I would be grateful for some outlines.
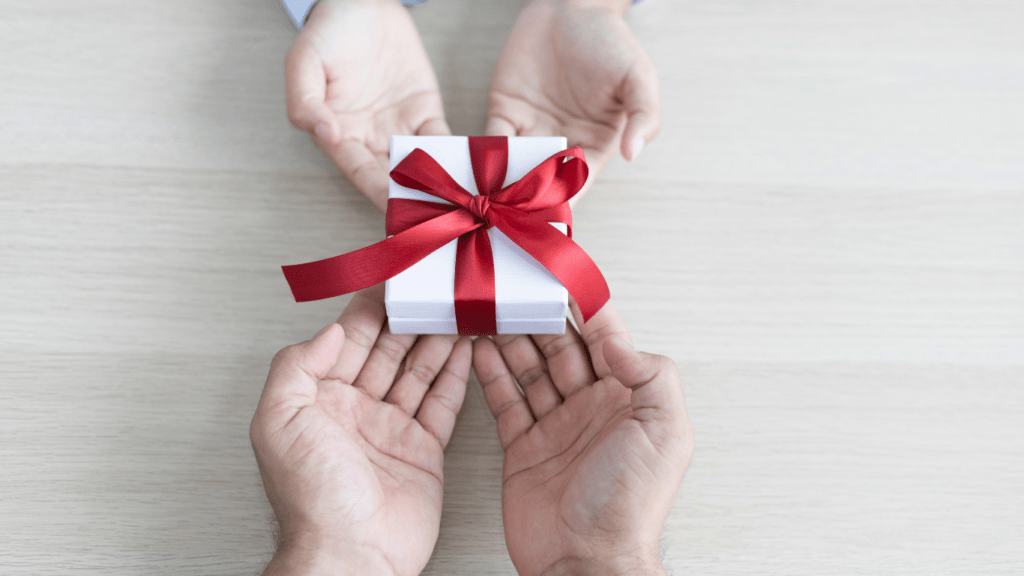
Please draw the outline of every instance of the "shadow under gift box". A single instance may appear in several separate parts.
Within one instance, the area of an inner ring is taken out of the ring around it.
[[[564,334],[568,309],[568,291],[548,270],[496,228],[488,230],[494,261],[497,330],[499,334]],[[386,282],[385,302],[391,331],[397,334],[458,334],[454,297],[457,238]],[[474,195],[478,194],[470,157],[468,136],[392,136],[390,158],[392,169],[414,149],[419,148],[435,159],[459,185]],[[554,154],[567,148],[565,137],[509,137],[508,142],[508,162],[504,187],[516,181]],[[402,186],[391,180],[388,197],[447,203],[437,197]],[[550,223],[565,235],[567,228],[563,223]]]

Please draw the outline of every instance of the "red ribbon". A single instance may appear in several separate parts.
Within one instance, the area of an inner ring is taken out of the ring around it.
[[[393,277],[452,240],[458,238],[455,275],[455,308],[459,334],[496,334],[494,264],[487,228],[496,227],[546,268],[568,289],[587,322],[610,298],[609,288],[595,263],[571,238],[571,213],[567,202],[584,184],[589,173],[582,150],[578,147],[554,154],[517,181],[502,189],[507,170],[508,146],[506,137],[469,137],[471,161],[479,195],[466,192],[428,153],[416,148],[391,171],[391,178],[398,184],[446,200],[452,204],[389,198],[386,219],[387,239],[356,251],[319,261],[281,267],[297,302],[324,299],[370,287]],[[551,226],[548,221],[564,222],[568,227],[568,237]]]

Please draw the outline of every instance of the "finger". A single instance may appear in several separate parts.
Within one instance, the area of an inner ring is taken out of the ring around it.
[[[452,351],[456,337],[450,336],[431,335],[420,338],[407,355],[391,388],[385,396],[385,401],[399,407],[402,411],[411,416],[415,415],[424,397]]]
[[[288,117],[293,125],[302,130],[316,134],[324,141],[330,143],[337,142],[340,137],[340,128],[334,114],[326,104],[326,73],[322,62],[310,43],[301,34],[287,54],[285,65],[286,95]]]
[[[386,212],[388,195],[389,177],[389,168],[385,158],[376,156],[364,143],[348,138],[343,138],[336,144],[331,144],[314,135],[314,142],[326,153],[358,190],[383,212]]]
[[[676,364],[666,357],[634,351],[630,344],[614,335],[606,340],[603,347],[613,377],[632,390],[631,399],[633,417],[643,425],[653,439],[660,438],[677,440],[686,438],[689,434],[689,422],[682,393],[680,376]]]
[[[337,362],[330,370],[324,379],[335,380],[347,385],[353,384],[366,361],[386,321],[386,314],[383,302],[383,286],[378,286],[356,293],[337,321],[344,329],[346,341]]]
[[[493,115],[488,117],[484,135],[491,136],[506,136],[510,137],[519,135],[515,125],[503,117]]]
[[[425,429],[436,437],[444,448],[447,445],[452,435],[458,414],[463,402],[472,359],[472,339],[463,336],[455,345],[442,370],[433,383],[423,400],[415,417]]]
[[[604,358],[604,341],[613,336],[617,336],[632,345],[632,341],[624,322],[615,311],[610,302],[606,304],[584,324],[582,314],[574,300],[570,298],[570,309],[574,319],[589,353],[594,372],[598,378],[604,378],[610,374],[610,370]]]
[[[485,400],[496,421],[497,433],[503,450],[532,427],[535,421],[526,400],[520,392],[496,345],[490,338],[480,337],[473,342],[473,367],[481,384]]]
[[[391,333],[389,328],[385,327],[375,342],[362,369],[354,382],[354,386],[361,389],[371,397],[377,400],[383,399],[392,386],[403,361],[416,341],[417,335],[396,335]]]
[[[621,141],[621,152],[627,161],[634,161],[645,145],[653,140],[660,130],[661,112],[657,71],[653,63],[645,53],[641,52],[641,56],[627,74],[620,90],[620,96],[625,107],[628,119]]]
[[[266,413],[285,415],[289,418],[302,407],[312,404],[316,399],[318,382],[324,378],[337,361],[345,341],[344,330],[337,324],[330,324],[319,332],[312,340],[286,347],[276,354],[272,361],[267,381],[259,403],[257,414]]]
[[[548,413],[562,403],[563,399],[548,373],[548,368],[543,356],[529,336],[521,335],[499,336],[494,339],[505,362],[524,394],[535,419],[539,421]]]
[[[550,377],[562,398],[567,398],[581,389],[594,383],[596,379],[588,353],[583,341],[576,329],[567,322],[566,331],[560,335],[535,335],[531,337],[544,356]]]
[[[427,119],[416,131],[416,135],[422,136],[435,135],[443,136],[452,135],[444,116]]]

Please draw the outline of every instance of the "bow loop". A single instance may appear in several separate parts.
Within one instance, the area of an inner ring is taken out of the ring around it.
[[[528,212],[536,212],[541,210],[555,208],[566,203],[580,191],[587,180],[589,171],[583,151],[579,146],[554,154],[543,162],[531,170],[523,177],[492,196],[492,200]]]

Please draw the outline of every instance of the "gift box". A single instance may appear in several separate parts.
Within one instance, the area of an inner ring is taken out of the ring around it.
[[[565,149],[565,138],[441,137],[395,137],[391,146],[391,181],[386,219],[387,238],[371,246],[323,260],[281,267],[297,302],[334,297],[386,282],[386,304],[391,330],[396,333],[453,333],[477,335],[504,333],[564,333],[568,294],[573,298],[586,322],[610,299],[607,285],[595,263],[572,239],[572,220],[568,202],[584,186],[589,172],[581,148]]]
[[[493,227],[487,230],[493,254],[496,328],[498,334],[560,334],[564,332],[568,305],[568,292],[554,275],[500,230]],[[397,334],[458,334],[455,301],[455,270],[457,240],[453,240],[386,282],[385,302],[391,331]],[[391,140],[390,160],[392,170],[416,148],[428,153],[466,192],[478,195],[467,136],[393,136]],[[566,149],[566,139],[562,137],[510,137],[507,141],[508,152],[506,174],[502,187],[517,181],[553,154]],[[391,179],[388,198],[445,202],[435,196],[403,186]],[[552,226],[564,234],[568,231],[565,223],[553,222]]]

